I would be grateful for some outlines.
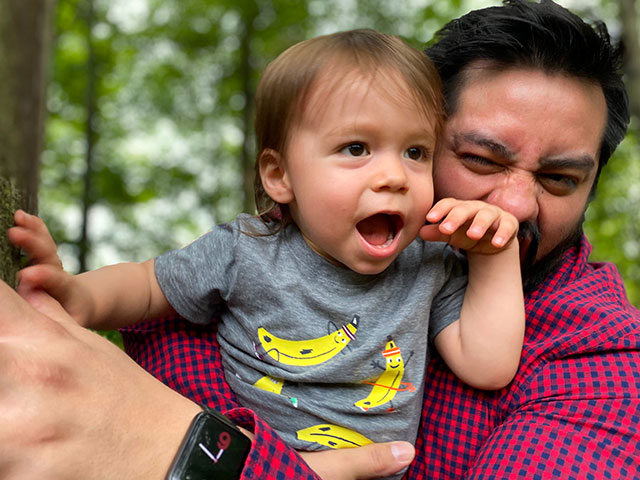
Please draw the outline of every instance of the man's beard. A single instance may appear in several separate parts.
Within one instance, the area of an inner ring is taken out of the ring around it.
[[[530,293],[543,283],[546,278],[558,268],[563,257],[566,251],[577,244],[582,236],[583,232],[581,219],[573,230],[561,242],[542,258],[537,261],[535,260],[540,242],[541,235],[537,224],[530,222],[521,222],[518,234],[518,238],[521,243],[528,242],[529,244],[526,250],[525,257],[521,262],[523,289],[525,294]]]

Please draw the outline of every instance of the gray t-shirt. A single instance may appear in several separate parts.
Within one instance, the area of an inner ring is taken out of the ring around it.
[[[165,295],[175,310],[192,322],[205,323],[215,317],[220,319],[218,334],[226,378],[242,405],[254,410],[293,447],[306,450],[361,445],[369,441],[415,440],[421,410],[424,378],[428,357],[428,344],[443,328],[459,318],[466,282],[463,262],[446,244],[417,240],[410,244],[384,272],[376,275],[363,275],[333,264],[310,249],[294,224],[276,234],[265,236],[266,228],[258,219],[242,214],[234,222],[218,226],[185,248],[166,253],[155,260],[156,277]]]

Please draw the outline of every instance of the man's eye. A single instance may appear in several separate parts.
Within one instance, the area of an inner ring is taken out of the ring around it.
[[[415,146],[407,149],[404,154],[405,157],[416,161],[425,161],[429,159],[428,152],[422,147]]]
[[[502,166],[484,157],[476,155],[470,154],[464,154],[460,156],[467,167],[474,171],[482,174],[486,173],[487,174],[494,173],[502,170]]]
[[[340,152],[342,153],[356,157],[367,155],[369,153],[365,145],[361,143],[353,143],[344,147]]]
[[[575,178],[561,174],[543,174],[539,176],[539,181],[545,189],[554,195],[562,196],[572,193],[577,187],[579,182]]]

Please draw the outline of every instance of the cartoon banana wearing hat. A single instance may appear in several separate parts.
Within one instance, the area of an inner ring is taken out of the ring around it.
[[[320,444],[332,448],[348,448],[357,447],[373,443],[371,440],[357,432],[344,427],[330,424],[319,424],[314,426],[297,431],[297,437],[298,439]]]
[[[332,358],[344,349],[355,337],[359,322],[359,315],[354,315],[350,323],[327,335],[313,339],[301,340],[288,340],[277,337],[261,327],[258,330],[260,344],[267,354],[280,363],[299,366],[311,366],[320,364]]]
[[[398,391],[414,391],[415,389],[411,383],[401,383],[404,372],[404,362],[402,357],[400,348],[396,346],[392,339],[389,336],[386,346],[382,353],[386,360],[385,367],[385,371],[373,382],[364,382],[374,386],[367,397],[355,403],[354,405],[365,411],[392,401]],[[404,388],[400,385],[407,385]]]

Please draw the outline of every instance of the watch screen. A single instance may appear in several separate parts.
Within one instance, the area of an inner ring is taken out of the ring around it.
[[[171,478],[179,478],[183,480],[223,480],[239,478],[250,446],[250,440],[235,428],[228,425],[221,420],[211,415],[199,415],[196,420],[191,433],[188,444],[184,445],[184,450],[181,456],[184,463],[180,465],[176,465]]]

